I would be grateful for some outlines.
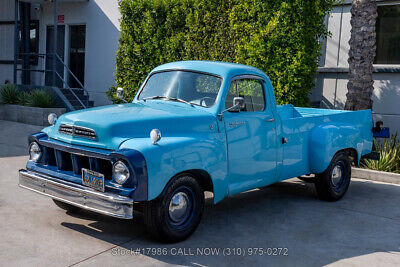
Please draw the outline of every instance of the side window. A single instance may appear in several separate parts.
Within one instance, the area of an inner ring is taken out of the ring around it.
[[[261,81],[254,79],[242,79],[240,80],[236,80],[232,82],[229,91],[227,95],[225,106],[229,108],[233,106],[233,101],[234,97],[243,97],[246,105],[244,110],[249,112],[253,111],[263,111],[265,108],[265,102],[263,86]]]

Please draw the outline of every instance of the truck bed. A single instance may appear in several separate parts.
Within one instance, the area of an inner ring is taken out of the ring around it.
[[[335,110],[325,109],[305,108],[295,107],[292,105],[282,105],[277,107],[277,111],[281,118],[282,129],[282,136],[289,140],[283,147],[282,163],[283,163],[282,173],[280,174],[281,180],[299,176],[308,173],[312,173],[310,166],[310,159],[309,157],[311,148],[315,142],[312,142],[315,137],[311,135],[312,130],[316,127],[325,125],[338,130],[340,137],[344,140],[356,137],[352,136],[348,136],[347,129],[351,128],[356,129],[357,135],[361,143],[358,157],[369,152],[372,145],[372,134],[371,130],[372,124],[372,115],[370,110],[356,111]],[[336,136],[331,136],[332,140]]]
[[[294,107],[294,106],[290,104],[288,105],[279,105],[277,106],[277,110],[282,120],[286,120],[290,119],[299,118],[309,117],[324,116],[335,114],[337,114],[350,113],[351,111],[342,110],[324,109],[310,108]]]

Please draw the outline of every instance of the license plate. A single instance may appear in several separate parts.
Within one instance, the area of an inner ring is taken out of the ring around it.
[[[83,168],[82,169],[82,183],[87,186],[96,190],[103,192],[105,191],[104,179],[104,175],[100,173]]]

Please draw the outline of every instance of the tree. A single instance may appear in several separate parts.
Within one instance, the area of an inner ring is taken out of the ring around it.
[[[356,110],[371,109],[372,105],[373,81],[372,77],[373,69],[373,64],[375,56],[376,46],[376,34],[375,27],[377,15],[377,6],[375,0],[353,0],[351,10],[351,37],[349,42],[350,46],[349,57],[348,61],[349,65],[349,77],[347,99],[345,105],[345,110]]]

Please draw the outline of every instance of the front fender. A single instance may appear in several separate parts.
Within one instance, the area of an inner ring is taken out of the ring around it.
[[[333,157],[338,151],[343,149],[352,148],[357,151],[358,161],[363,149],[363,142],[364,140],[360,130],[354,126],[346,123],[341,123],[333,122],[329,123],[323,124],[314,128],[310,134],[309,160],[311,173],[321,173],[327,169]]]
[[[154,145],[149,138],[136,138],[128,140],[121,144],[120,149],[134,149],[142,153],[145,158],[147,164],[148,182],[148,200],[152,200],[161,194],[166,185],[171,178],[177,174],[188,170],[197,169],[206,171],[212,178],[214,193],[214,202],[216,203],[226,197],[228,192],[227,180],[226,179],[227,173],[226,144],[222,134],[217,133],[204,137],[163,137],[158,143]]]

